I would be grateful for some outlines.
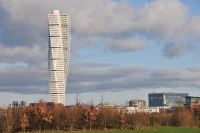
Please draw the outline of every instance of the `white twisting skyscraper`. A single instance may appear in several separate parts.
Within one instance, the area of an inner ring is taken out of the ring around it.
[[[67,80],[69,64],[70,50],[70,16],[66,14],[59,14],[59,10],[53,10],[51,14],[48,15],[49,25],[49,53],[48,57],[49,63],[48,62],[49,78],[49,87],[50,101],[56,103],[60,103],[65,105],[65,97]]]

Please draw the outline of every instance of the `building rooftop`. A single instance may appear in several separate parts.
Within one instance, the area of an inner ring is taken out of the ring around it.
[[[186,96],[186,98],[200,98],[200,97],[196,96]]]
[[[163,92],[157,93],[153,92],[151,93],[147,93],[150,94],[190,94],[188,93],[183,93],[171,92]]]

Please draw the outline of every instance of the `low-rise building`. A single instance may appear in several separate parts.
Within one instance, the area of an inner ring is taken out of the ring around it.
[[[130,105],[125,107],[127,108],[125,109],[127,113],[132,113],[143,112],[147,113],[145,112],[152,113],[159,113],[160,108],[158,107],[147,107],[146,104],[145,100],[132,100],[128,102],[129,104]]]
[[[146,106],[146,101],[144,100],[132,100],[127,103],[129,103],[129,107],[130,106],[142,107]]]
[[[126,108],[126,112],[129,113],[136,113],[139,112],[137,113],[141,112],[139,113],[144,112],[147,113],[145,112],[152,113],[159,113],[160,112],[160,108],[158,107],[146,107],[148,106],[139,107],[127,106]]]
[[[185,96],[186,102],[185,106],[187,107],[194,108],[196,106],[200,106],[200,97],[191,96],[187,96],[186,98]]]

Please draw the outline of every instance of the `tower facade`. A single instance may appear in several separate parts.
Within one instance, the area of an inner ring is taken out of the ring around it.
[[[49,42],[48,61],[49,81],[49,93],[50,101],[56,103],[60,103],[65,105],[65,98],[66,88],[68,73],[69,64],[70,52],[70,36],[71,32],[70,27],[70,16],[66,14],[59,14],[59,10],[53,10],[51,14],[48,15],[49,27]]]

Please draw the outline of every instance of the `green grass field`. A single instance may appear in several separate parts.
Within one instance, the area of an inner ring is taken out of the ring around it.
[[[177,127],[150,127],[145,130],[136,130],[138,131],[132,130],[123,130],[107,131],[109,130],[105,131],[86,131],[72,132],[75,133],[82,133],[80,132],[87,133],[200,133],[200,128],[193,128]],[[70,133],[68,132],[54,132],[57,133]],[[52,132],[47,132],[50,133],[54,133]]]

